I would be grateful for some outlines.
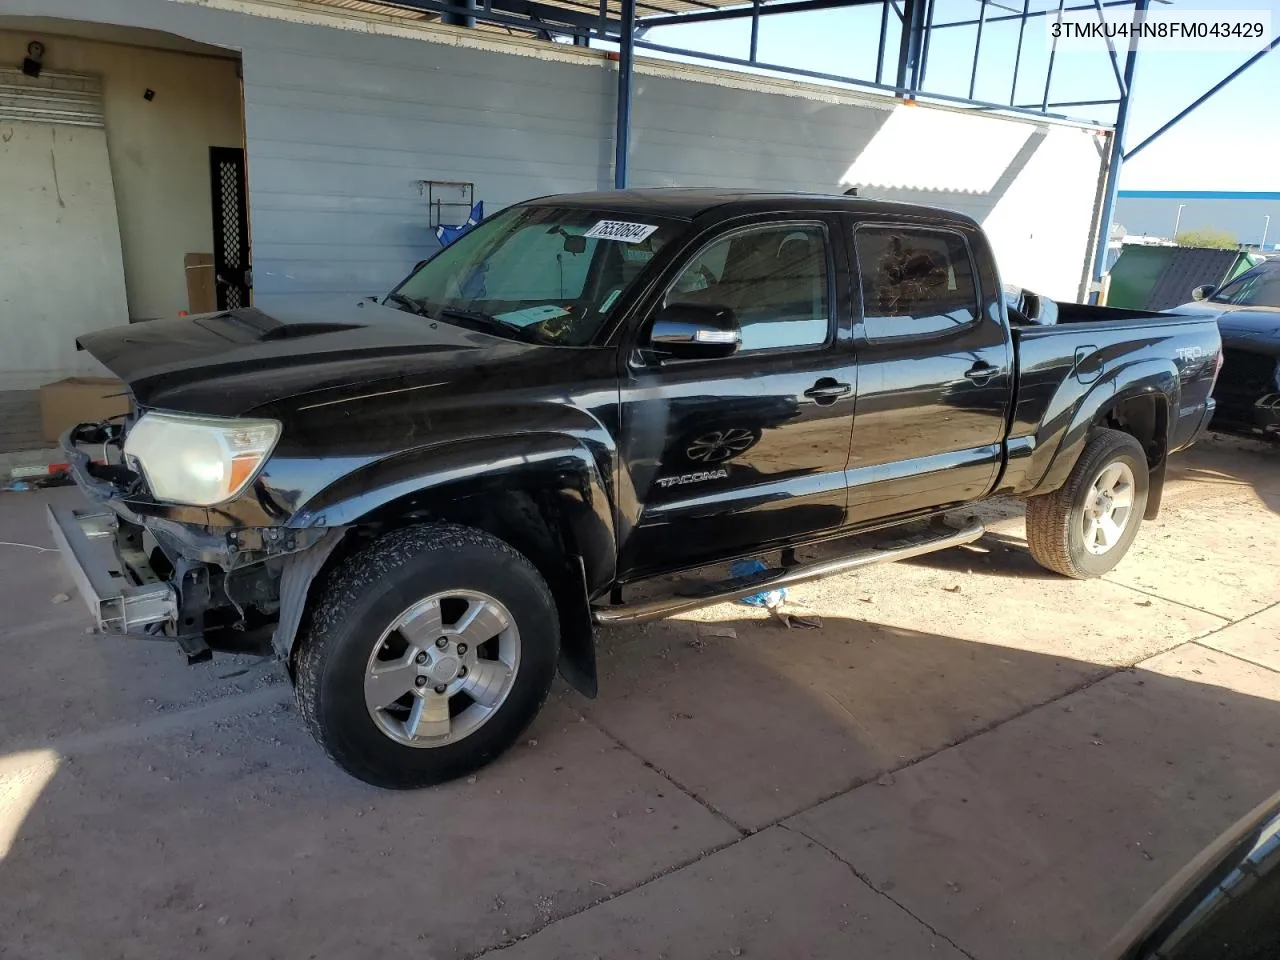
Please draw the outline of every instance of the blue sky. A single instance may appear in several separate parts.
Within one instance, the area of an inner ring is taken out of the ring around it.
[[[1280,190],[1280,52],[1278,48],[1123,167],[1120,186],[1125,189]],[[761,61],[843,75],[874,77],[879,30],[879,4],[870,7],[762,17],[758,56]],[[1251,55],[1241,51],[1184,53],[1140,49],[1126,144],[1135,145]],[[1113,98],[1118,90],[1104,43],[1094,51],[1058,54],[1053,71],[1051,100],[1085,100]],[[976,27],[957,27],[933,33],[925,89],[967,96]],[[989,24],[984,31],[974,98],[1008,103],[1017,43],[1017,22]],[[751,25],[745,20],[653,29],[645,38],[653,42],[746,58]],[[1028,22],[1016,95],[1020,104],[1042,99],[1049,54],[1042,19]],[[1152,4],[1157,10],[1254,9],[1271,10],[1273,35],[1280,30],[1280,0],[1178,0],[1165,4]],[[936,22],[977,19],[978,0],[938,0]],[[897,49],[896,18],[892,17],[885,75],[891,82]],[[1062,110],[1110,122],[1114,107]],[[1032,10],[1058,6],[1053,0],[1032,0]],[[1021,8],[1017,0],[998,0],[1005,6]],[[991,6],[988,17],[1005,13]]]

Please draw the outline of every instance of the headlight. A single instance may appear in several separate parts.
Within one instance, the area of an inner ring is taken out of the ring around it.
[[[146,413],[126,436],[124,454],[138,465],[157,500],[208,507],[232,499],[248,485],[268,457],[280,434],[280,424],[272,420],[231,419],[162,413]]]

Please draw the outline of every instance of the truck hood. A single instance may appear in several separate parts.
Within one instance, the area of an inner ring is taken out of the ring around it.
[[[1208,300],[1181,305],[1168,312],[1191,315],[1210,315],[1216,317],[1224,346],[1280,357],[1280,308],[1268,307],[1235,307],[1229,304],[1219,304]]]
[[[267,311],[251,308],[174,319],[147,321],[82,335],[76,343],[123,380],[140,406],[225,416],[240,415],[259,406],[302,394],[389,379],[410,379],[419,374],[446,381],[451,373],[553,350],[476,332],[367,301],[356,303],[327,303]]]

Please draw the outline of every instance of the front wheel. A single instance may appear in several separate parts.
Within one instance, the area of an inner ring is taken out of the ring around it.
[[[374,785],[399,789],[426,786],[461,776],[489,762],[512,744],[538,712],[550,689],[558,657],[559,629],[555,603],[545,582],[531,562],[504,542],[478,530],[450,524],[424,524],[393,532],[344,562],[326,587],[299,642],[296,664],[296,697],[304,721],[329,756],[350,774]]]
[[[1034,559],[1042,566],[1069,577],[1080,579],[1098,577],[1112,569],[1122,559],[1135,538],[1146,508],[1149,485],[1148,466],[1144,449],[1134,437],[1120,431],[1099,428],[1093,431],[1065,484],[1056,491],[1027,499],[1026,521],[1028,542]]]

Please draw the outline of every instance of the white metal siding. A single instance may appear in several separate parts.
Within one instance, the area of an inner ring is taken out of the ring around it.
[[[314,27],[293,28],[295,49],[246,50],[244,74],[256,292],[259,297],[280,293],[382,293],[436,246],[419,180],[472,180],[488,212],[530,196],[609,187],[613,92],[610,73],[595,66],[560,63],[439,45],[368,37]]]

